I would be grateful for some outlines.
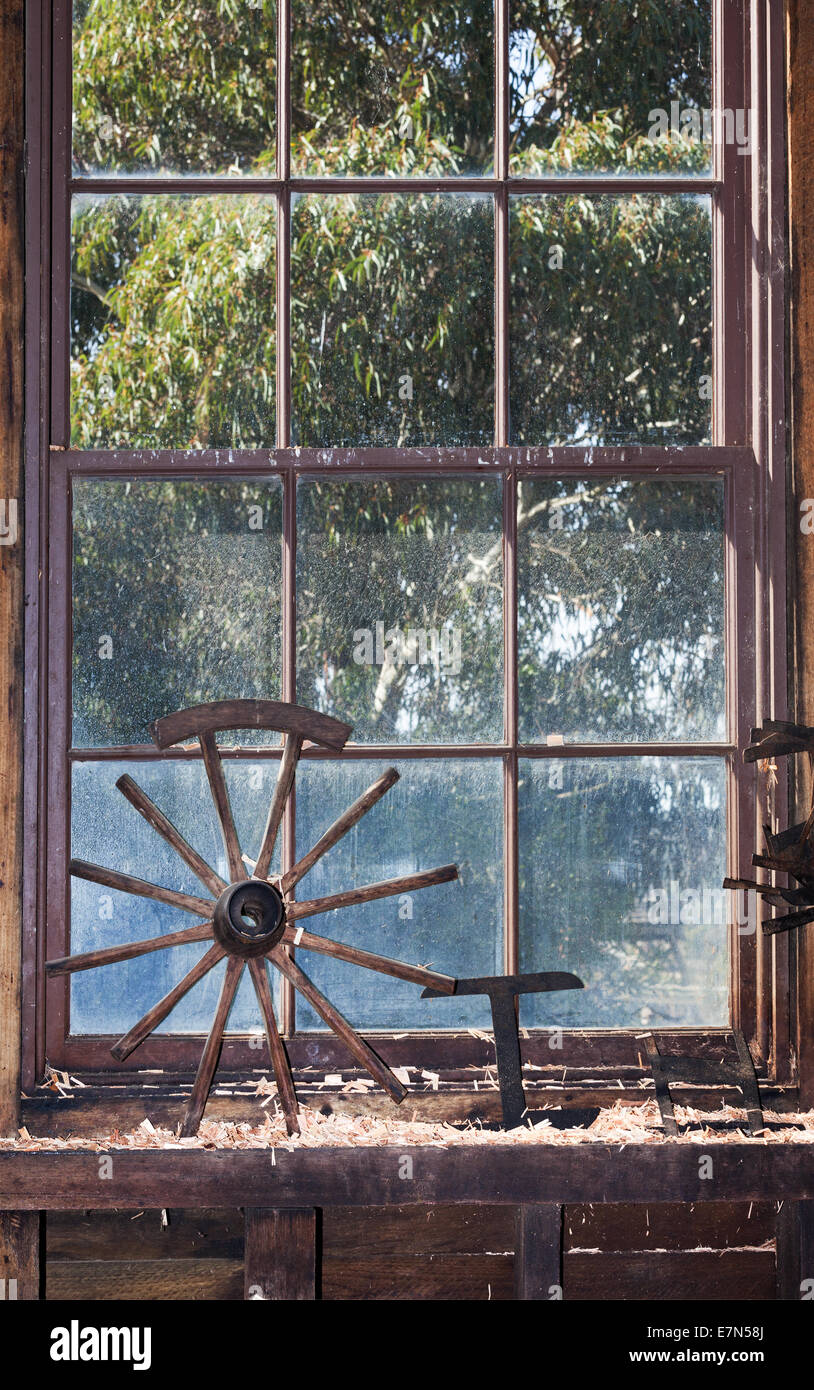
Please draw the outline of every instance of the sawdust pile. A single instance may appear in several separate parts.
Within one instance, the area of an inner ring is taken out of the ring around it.
[[[750,1137],[742,1110],[725,1104],[713,1112],[677,1105],[674,1112],[681,1131],[678,1137],[665,1137],[655,1101],[633,1106],[618,1103],[601,1111],[590,1127],[557,1128],[539,1111],[514,1130],[503,1131],[474,1124],[461,1125],[365,1115],[325,1114],[305,1108],[300,1114],[301,1135],[288,1137],[281,1113],[267,1113],[262,1124],[204,1120],[197,1138],[181,1138],[172,1130],[155,1127],[147,1117],[135,1129],[122,1134],[116,1129],[103,1138],[36,1138],[23,1127],[15,1139],[0,1139],[0,1151],[103,1151],[113,1149],[278,1149],[295,1150],[326,1147],[366,1147],[423,1145],[443,1148],[465,1146],[536,1144],[556,1145],[605,1144],[769,1143],[814,1142],[814,1112],[780,1114],[764,1111],[766,1127],[760,1136]]]

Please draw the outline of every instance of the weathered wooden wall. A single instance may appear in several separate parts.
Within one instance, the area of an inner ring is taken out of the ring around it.
[[[566,1300],[653,1301],[665,1300],[770,1301],[775,1299],[774,1207],[769,1204],[709,1203],[693,1207],[662,1204],[648,1208],[616,1206],[566,1208],[563,1295]],[[328,1301],[513,1300],[514,1294],[515,1210],[508,1207],[414,1207],[381,1209],[339,1209],[323,1213],[321,1296]],[[157,1212],[55,1213],[47,1218],[46,1298],[50,1299],[241,1300],[244,1292],[244,1233],[239,1211],[170,1211],[166,1227]]]
[[[777,1215],[769,1204],[709,1204],[688,1206],[566,1208],[563,1278],[565,1299],[654,1300],[772,1300],[776,1295],[774,1235]],[[506,1208],[411,1208],[326,1213],[322,1227],[322,1296],[330,1300],[511,1299],[514,1295],[515,1212]],[[50,1299],[241,1299],[244,1291],[244,1222],[241,1212],[172,1211],[165,1226],[154,1211],[51,1214],[46,1223],[45,1293]],[[797,522],[799,501],[814,496],[814,258],[809,251],[814,235],[814,0],[788,0],[791,301],[792,425],[795,502],[789,522],[796,559],[795,689],[798,716],[814,723],[814,537],[802,536]],[[19,1017],[22,677],[22,513],[17,544],[0,547],[0,1032],[0,1133],[16,1126],[19,1091]],[[22,499],[23,285],[22,200],[23,0],[0,0],[0,500]],[[32,1214],[0,1213],[0,1277],[18,1277],[20,1297],[32,1296],[37,1282],[38,1221]],[[814,933],[805,934],[800,944],[798,984],[814,1018]],[[814,1038],[797,1039],[806,1105],[814,1105]]]
[[[24,252],[23,247],[23,0],[0,0],[0,520],[11,541],[12,506],[18,506],[17,539],[13,544],[0,544],[0,1133],[12,1132],[17,1122],[20,1086],[20,974],[21,936],[23,653],[23,579],[24,557],[22,525]]]

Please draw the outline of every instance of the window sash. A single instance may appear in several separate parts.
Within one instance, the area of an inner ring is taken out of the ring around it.
[[[24,969],[24,1085],[33,1085],[47,1056],[73,1068],[110,1066],[104,1039],[66,1039],[58,996],[46,1017],[41,962],[48,955],[66,953],[66,783],[71,758],[120,755],[126,750],[69,751],[70,673],[69,491],[71,476],[199,476],[213,470],[258,476],[267,470],[281,473],[285,485],[284,662],[283,699],[293,699],[294,567],[294,481],[301,472],[498,472],[509,498],[517,476],[605,471],[609,476],[724,475],[726,482],[728,742],[723,746],[692,743],[685,751],[725,757],[729,776],[728,859],[734,873],[747,871],[760,818],[752,770],[746,776],[737,749],[745,746],[756,710],[782,718],[785,704],[783,457],[783,17],[757,0],[715,0],[713,90],[716,107],[756,106],[759,148],[749,167],[730,145],[717,149],[712,176],[508,178],[508,0],[496,4],[496,177],[471,179],[291,179],[289,165],[287,0],[279,8],[282,62],[278,63],[278,162],[275,179],[139,178],[70,179],[70,0],[56,0],[52,7],[28,6],[28,180],[27,566],[28,571],[26,813],[31,844],[40,836],[41,853],[27,858],[24,889],[27,914],[37,928],[26,937]],[[71,450],[69,446],[69,349],[70,201],[72,191],[267,192],[278,200],[277,447],[233,455],[213,450]],[[448,191],[489,193],[495,208],[495,448],[465,450],[290,450],[290,219],[292,194],[308,191]],[[508,448],[508,211],[511,192],[688,192],[710,193],[713,203],[713,327],[715,399],[713,445],[699,448]],[[790,1079],[789,941],[735,937],[732,964],[733,1021],[743,1027],[776,1080]],[[504,760],[506,840],[515,846],[506,859],[506,919],[517,921],[516,801],[517,715],[512,673],[516,654],[516,542],[510,501],[505,509],[507,738],[487,754]],[[600,1031],[569,1036],[556,1060],[570,1071],[637,1068],[631,1034]],[[164,1035],[143,1046],[138,1066],[195,1064],[197,1043]],[[391,1060],[438,1062],[440,1042],[432,1033],[386,1043]],[[485,751],[453,747],[359,749],[363,757],[470,756]],[[441,1053],[449,1065],[471,1061],[485,1046],[471,1037],[446,1038]],[[664,752],[665,745],[569,745],[565,755]],[[226,1039],[224,1065],[252,1066],[258,1059],[240,1041]],[[746,257],[751,234],[765,250],[765,274]],[[330,1040],[319,1040],[325,1065],[343,1065]],[[296,1037],[291,1046],[295,1062],[310,1059]],[[695,1036],[702,1049],[710,1029]],[[752,205],[751,231],[743,210]],[[140,747],[131,756],[155,755]]]

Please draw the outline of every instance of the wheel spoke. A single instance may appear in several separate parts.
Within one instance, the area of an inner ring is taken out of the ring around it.
[[[279,1095],[286,1122],[288,1134],[298,1134],[300,1130],[298,1119],[298,1105],[290,1066],[283,1041],[279,1033],[264,959],[254,958],[249,961],[249,967],[263,1018],[269,1047],[270,1059],[277,1083]]]
[[[226,951],[216,942],[171,991],[165,996],[111,1048],[111,1053],[117,1061],[124,1061],[173,1010],[176,1005],[196,983],[202,979],[224,956]]]
[[[70,874],[79,878],[128,893],[156,900],[206,918],[212,913],[213,904],[211,900],[165,888],[114,870],[77,859],[72,859],[69,866]]]
[[[204,732],[199,737],[204,763],[229,865],[230,875],[233,882],[240,881],[245,875],[240,848],[234,824],[229,796],[222,764],[214,734],[210,732]]]
[[[286,953],[279,944],[268,953],[268,957],[311,1005],[359,1062],[389,1094],[396,1103],[400,1103],[407,1094],[406,1089],[390,1069],[348,1022]]]
[[[152,800],[129,775],[124,775],[115,782],[117,787],[145,820],[178,854],[214,896],[218,897],[227,886],[224,880],[213,870],[184,838]]]
[[[162,936],[91,951],[49,961],[45,965],[46,975],[56,976],[94,968],[142,956],[152,952],[192,942],[212,939],[213,927],[210,921],[193,927]]]
[[[308,873],[315,863],[343,837],[386,793],[399,779],[400,774],[392,767],[386,770],[329,828],[310,850],[283,876],[281,884],[283,892],[288,892]]]
[[[182,1127],[181,1133],[184,1138],[196,1135],[206,1105],[220,1053],[226,1023],[242,972],[244,963],[239,957],[231,956],[228,961],[215,1016],[203,1051]]]
[[[262,879],[267,877],[284,808],[292,786],[303,740],[301,736],[289,733],[286,737],[285,747],[279,769],[278,776],[263,836],[261,847],[253,873],[255,877]]]
[[[284,939],[287,944],[293,944],[299,949],[306,949],[404,980],[416,983],[450,995],[455,994],[456,978],[426,968],[399,961],[298,929],[287,927]]]
[[[410,875],[365,885],[354,889],[321,898],[286,904],[286,917],[291,921],[341,908],[397,895],[454,880],[458,877],[457,865],[452,864]]]

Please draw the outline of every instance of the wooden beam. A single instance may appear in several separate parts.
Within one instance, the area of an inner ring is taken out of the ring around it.
[[[277,1301],[312,1301],[316,1299],[317,1279],[317,1212],[314,1208],[288,1209],[246,1208],[245,1217],[244,1287],[246,1300]]]
[[[689,1142],[610,1144],[516,1144],[428,1146],[334,1147],[289,1150],[276,1147],[272,1163],[267,1149],[110,1149],[111,1181],[99,1182],[99,1153],[87,1151],[0,1150],[0,1209],[47,1210],[178,1207],[188,1205],[192,1192],[199,1206],[309,1207],[479,1203],[495,1204],[600,1203],[814,1200],[814,1168],[810,1143],[746,1141],[701,1145]],[[699,1176],[699,1154],[708,1150],[714,1166],[714,1182]]]
[[[19,1121],[20,1083],[20,1016],[22,917],[21,897],[22,855],[23,615],[24,548],[22,539],[23,447],[23,133],[23,0],[0,0],[0,346],[0,614],[0,906],[0,1134],[14,1133]]]
[[[790,268],[791,426],[793,485],[789,531],[794,537],[793,554],[796,558],[795,647],[795,715],[803,723],[814,723],[814,534],[802,529],[805,502],[814,498],[814,164],[810,156],[812,124],[814,120],[814,91],[809,77],[814,66],[814,0],[788,0],[788,131]],[[797,962],[798,1025],[796,1039],[802,1107],[814,1106],[814,932],[809,928],[799,933],[795,943]],[[794,760],[796,812],[798,820],[807,814],[811,780],[806,759],[799,757]]]
[[[0,1301],[34,1301],[40,1299],[40,1247],[41,1217],[38,1211],[14,1211],[0,1210]]]
[[[521,1205],[517,1211],[515,1250],[515,1298],[519,1301],[556,1301],[562,1299],[563,1206],[554,1203],[542,1205]]]
[[[778,1301],[806,1301],[814,1297],[814,1200],[801,1201],[787,1200],[782,1202],[777,1214],[775,1234],[776,1248],[776,1284]]]

